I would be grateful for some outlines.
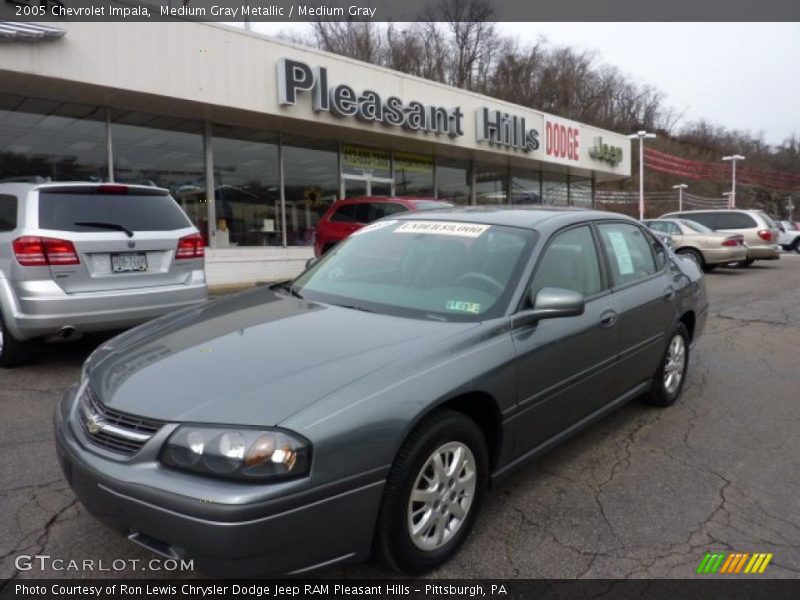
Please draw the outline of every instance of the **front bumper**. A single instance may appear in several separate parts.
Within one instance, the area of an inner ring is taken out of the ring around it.
[[[91,451],[71,426],[71,406],[75,391],[74,386],[65,395],[55,410],[54,421],[57,455],[66,479],[81,502],[90,513],[116,531],[163,557],[194,560],[194,568],[212,575],[236,577],[258,577],[299,573],[333,564],[365,560],[369,555],[377,513],[383,490],[384,480],[373,473],[366,477],[353,477],[347,484],[324,490],[311,488],[299,493],[254,504],[238,504],[234,495],[229,503],[207,500],[200,490],[208,481],[204,478],[196,488],[179,484],[187,475],[176,473],[173,489],[154,489],[121,477],[110,476],[106,470],[118,473],[127,466]]]

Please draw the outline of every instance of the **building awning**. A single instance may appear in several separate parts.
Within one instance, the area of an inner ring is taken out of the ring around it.
[[[15,22],[4,21],[0,21],[0,42],[10,41],[36,42],[62,38],[66,34],[65,30],[54,27],[39,24]]]

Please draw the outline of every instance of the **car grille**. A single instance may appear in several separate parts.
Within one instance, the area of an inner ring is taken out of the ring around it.
[[[163,422],[131,415],[110,409],[101,403],[88,384],[84,389],[79,401],[78,417],[82,431],[92,443],[112,452],[127,456],[131,456],[140,450],[143,446],[164,424]]]

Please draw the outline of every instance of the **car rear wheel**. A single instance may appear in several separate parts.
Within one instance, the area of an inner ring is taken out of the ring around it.
[[[684,256],[693,260],[698,266],[701,270],[705,269],[705,262],[702,255],[699,251],[692,249],[681,249],[676,252],[680,255]]]
[[[12,335],[5,326],[2,315],[0,313],[0,367],[8,368],[20,365],[26,362],[31,358],[32,352],[32,343],[19,340]]]
[[[736,267],[742,268],[746,268],[752,265],[755,261],[755,259],[748,258],[748,259],[734,263],[732,264]]]
[[[676,402],[682,392],[689,363],[689,334],[684,324],[679,322],[672,331],[667,348],[658,369],[653,378],[650,394],[646,398],[647,402],[652,405],[662,407],[669,406]]]
[[[466,538],[475,521],[488,481],[488,453],[483,433],[472,420],[460,413],[452,411],[443,411],[433,415],[416,428],[402,446],[388,479],[378,519],[375,544],[377,553],[384,562],[393,569],[410,574],[422,574],[439,566],[451,558]]]
[[[796,239],[793,247],[794,251],[800,254],[800,237],[797,239]]]

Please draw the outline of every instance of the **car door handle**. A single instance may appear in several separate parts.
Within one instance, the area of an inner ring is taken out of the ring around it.
[[[618,317],[616,312],[610,310],[602,314],[599,324],[601,328],[608,328],[612,327],[616,324]]]
[[[675,296],[675,292],[674,288],[670,287],[663,292],[663,297],[665,301],[669,301],[673,299]]]

